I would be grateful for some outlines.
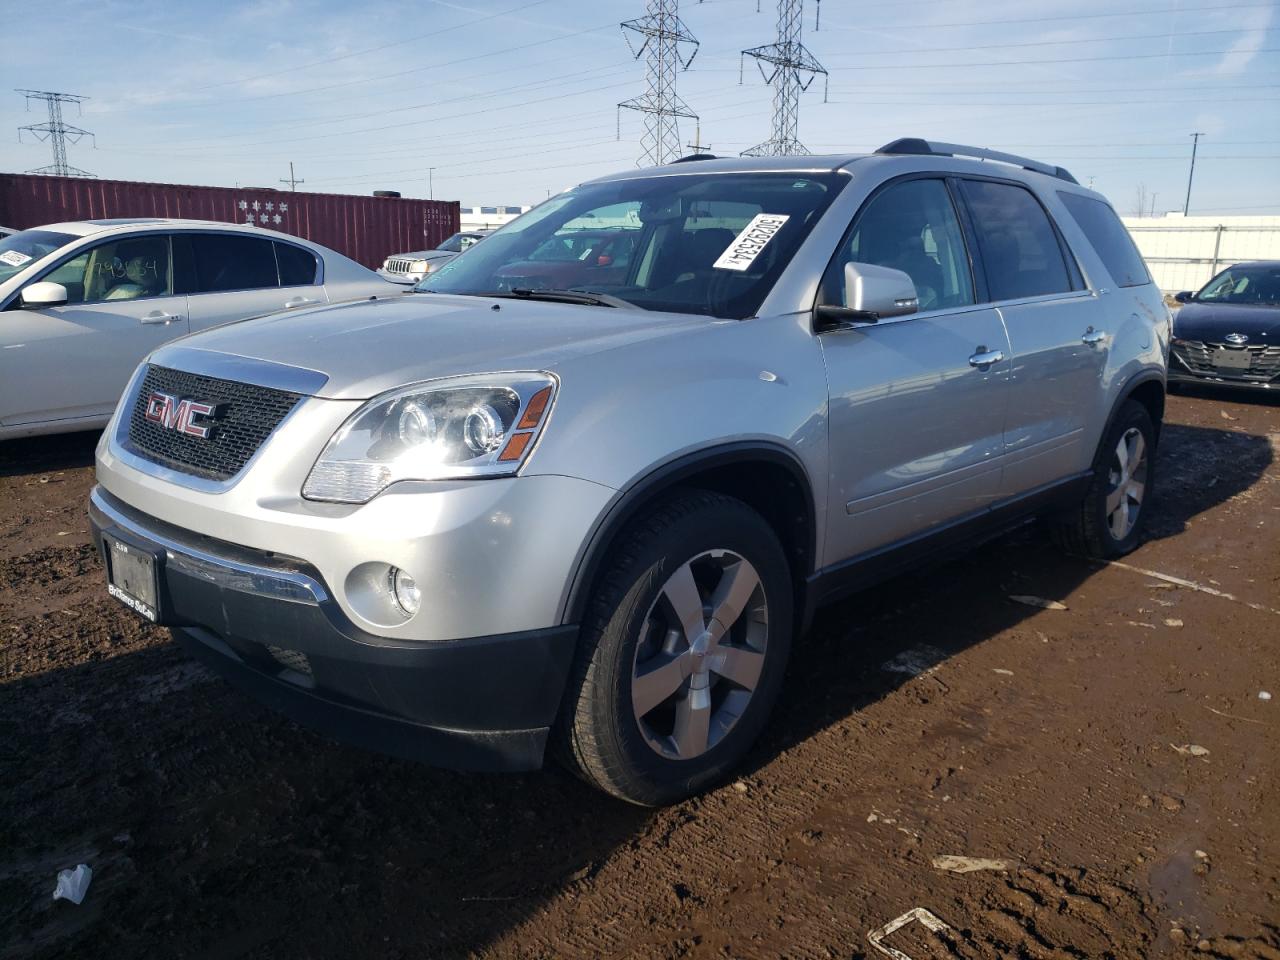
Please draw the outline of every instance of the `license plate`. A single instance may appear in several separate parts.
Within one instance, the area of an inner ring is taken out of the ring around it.
[[[108,562],[108,593],[151,622],[159,622],[158,594],[155,556],[149,552],[105,534],[104,538]]]
[[[1218,350],[1214,355],[1215,366],[1219,368],[1243,370],[1249,369],[1251,365],[1251,353],[1247,350],[1234,351],[1230,350]]]

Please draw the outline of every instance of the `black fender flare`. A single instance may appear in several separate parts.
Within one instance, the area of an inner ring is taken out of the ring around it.
[[[765,462],[786,469],[799,488],[805,503],[804,569],[792,571],[800,585],[815,568],[818,514],[808,473],[797,455],[782,444],[762,440],[723,443],[678,456],[655,467],[620,490],[604,512],[580,552],[561,616],[561,623],[580,623],[584,615],[591,588],[617,535],[653,499],[690,478],[706,471],[739,463]]]
[[[1162,393],[1167,394],[1167,380],[1164,371],[1157,368],[1146,368],[1134,374],[1123,386],[1115,403],[1113,404],[1098,440],[1099,449],[1109,434],[1121,407],[1131,398],[1138,388],[1148,383],[1157,382],[1161,385]],[[1162,419],[1154,422],[1158,441]]]

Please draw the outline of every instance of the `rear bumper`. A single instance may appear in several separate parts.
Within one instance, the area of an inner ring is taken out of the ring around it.
[[[548,733],[556,717],[578,634],[572,625],[509,634],[444,641],[413,642],[373,636],[359,629],[343,614],[318,573],[304,563],[190,534],[132,510],[98,487],[91,496],[90,516],[95,542],[104,549],[104,532],[154,552],[158,559],[160,621],[190,653],[245,692],[295,720],[338,739],[378,751],[456,769],[483,770],[530,770],[541,765]]]

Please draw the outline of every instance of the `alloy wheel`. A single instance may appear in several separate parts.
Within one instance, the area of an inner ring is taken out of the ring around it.
[[[1145,494],[1148,468],[1146,444],[1142,433],[1137,427],[1130,427],[1121,437],[1113,453],[1108,480],[1108,491],[1105,502],[1106,523],[1111,536],[1117,542],[1124,540],[1133,530],[1137,523]]]
[[[700,554],[677,568],[664,584],[645,618],[636,650],[631,687],[632,706],[639,728],[650,747],[667,759],[689,760],[703,755],[721,741],[745,711],[762,676],[769,630],[768,603],[761,579],[751,563],[735,552],[717,548]]]

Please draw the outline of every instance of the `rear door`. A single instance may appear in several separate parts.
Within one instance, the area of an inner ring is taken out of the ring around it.
[[[0,416],[6,426],[109,416],[134,369],[144,356],[167,341],[189,332],[186,298],[174,292],[170,237],[163,234],[126,234],[83,248],[37,279],[63,284],[69,295],[65,306],[24,310],[16,302],[0,316],[4,329],[4,349],[0,351]]]
[[[920,313],[823,333],[820,338],[829,381],[829,442],[831,469],[827,564],[834,563],[886,547],[989,508],[999,489],[1008,376],[1008,344],[998,311],[979,302],[957,210],[946,181],[941,176],[893,181],[870,198],[859,213],[822,281],[822,303],[843,303],[843,265],[850,261],[901,269],[913,278],[921,306]]]
[[[1096,398],[1101,394],[1107,349],[1106,332],[1093,329],[1100,310],[1058,229],[1035,194],[1022,183],[995,179],[963,178],[960,183],[989,300],[1002,316],[1012,351],[1008,413],[1005,425],[1005,459],[1000,497],[1013,497],[1059,481],[1083,469],[1091,457]]]
[[[175,260],[179,276],[187,292],[191,327],[194,331],[296,307],[325,303],[323,287],[318,284],[318,265],[312,256],[310,266],[293,252],[302,248],[247,234],[210,232],[185,233],[175,239]],[[277,247],[287,247],[284,257],[288,287],[281,285],[281,265],[277,259]]]

